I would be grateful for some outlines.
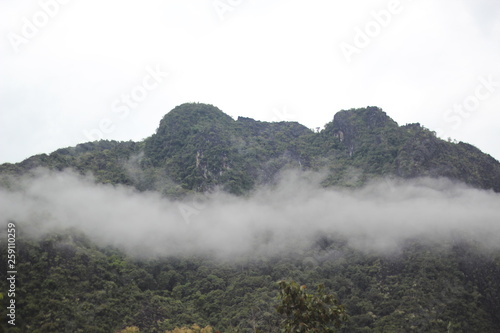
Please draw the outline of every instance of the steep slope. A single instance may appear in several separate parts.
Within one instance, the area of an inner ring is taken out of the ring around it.
[[[184,104],[175,108],[162,119],[156,133],[146,140],[144,149],[146,165],[164,169],[169,177],[180,183],[182,187],[191,190],[204,191],[219,183],[226,181],[237,159],[234,153],[233,135],[235,128],[235,121],[215,107],[201,104]]]
[[[294,146],[296,139],[311,132],[299,123],[268,123],[240,117],[237,122],[214,106],[203,104],[184,104],[175,108],[162,119],[156,133],[145,141],[143,166],[157,168],[162,173],[187,190],[205,191],[217,186],[221,186],[230,193],[242,194],[253,188],[258,183],[264,182],[283,167],[282,156],[297,156],[297,150]]]

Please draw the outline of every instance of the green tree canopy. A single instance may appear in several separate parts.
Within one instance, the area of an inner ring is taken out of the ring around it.
[[[343,305],[339,305],[337,300],[334,295],[325,293],[324,287],[321,283],[317,288],[316,294],[307,294],[305,285],[300,286],[294,281],[288,281],[282,280],[278,282],[280,289],[278,297],[282,303],[277,306],[278,313],[285,317],[281,323],[281,328],[283,333],[294,332],[300,333],[311,332],[315,332],[319,333],[328,332],[336,332],[335,328],[339,328],[343,322],[347,320],[347,316]]]

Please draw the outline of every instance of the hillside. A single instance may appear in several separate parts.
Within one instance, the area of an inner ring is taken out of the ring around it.
[[[137,326],[144,332],[159,332],[196,323],[202,326],[211,325],[222,332],[253,332],[255,327],[264,332],[279,332],[279,318],[275,311],[277,289],[276,281],[285,277],[294,279],[310,286],[322,283],[344,303],[351,319],[341,332],[462,332],[493,333],[499,331],[500,284],[498,280],[500,255],[485,255],[474,246],[463,242],[457,242],[447,251],[438,244],[407,243],[399,255],[383,256],[364,253],[347,246],[342,240],[320,239],[308,252],[298,257],[248,261],[234,264],[218,262],[206,257],[179,258],[169,257],[159,259],[139,260],[127,256],[115,249],[97,247],[87,238],[79,234],[50,235],[38,241],[23,241],[18,244],[20,251],[18,270],[23,272],[18,281],[18,329],[7,332],[115,332],[128,326]]]
[[[377,106],[340,111],[318,133],[296,122],[265,122],[243,117],[233,119],[214,106],[203,104],[183,104],[166,113],[154,134],[140,142],[95,141],[57,150],[52,153],[33,156],[20,163],[0,165],[1,240],[7,239],[7,223],[16,224],[16,328],[0,322],[0,331],[41,333],[66,332],[131,332],[162,333],[195,324],[221,332],[280,332],[280,317],[276,311],[278,289],[277,280],[292,279],[311,288],[320,283],[344,305],[349,317],[338,332],[464,332],[492,333],[500,331],[500,217],[497,206],[500,201],[500,162],[469,144],[443,141],[430,130],[418,124],[399,125]],[[1,316],[7,317],[9,281],[0,279]],[[7,261],[3,259],[0,270],[8,272]],[[2,246],[0,256],[7,258],[7,248]]]
[[[142,142],[128,142],[98,141],[58,150],[49,155],[36,155],[16,164],[4,164],[0,166],[0,174],[22,174],[36,167],[44,167],[57,170],[72,168],[82,173],[92,172],[99,182],[130,185],[142,190],[158,190],[169,196],[181,196],[192,191],[201,192],[220,187],[230,193],[241,195],[262,184],[271,183],[279,172],[288,168],[317,171],[326,170],[328,175],[324,182],[325,187],[335,185],[357,187],[376,177],[416,178],[424,176],[445,177],[480,188],[500,192],[500,163],[469,144],[447,142],[436,137],[434,132],[418,124],[399,125],[377,107],[369,107],[338,112],[322,131],[317,133],[295,122],[264,122],[242,117],[234,120],[214,106],[203,104],[182,104],[166,114],[155,133]]]

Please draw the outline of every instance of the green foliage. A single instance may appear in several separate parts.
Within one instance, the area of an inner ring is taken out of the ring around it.
[[[338,304],[337,300],[333,295],[325,293],[323,284],[318,286],[316,294],[310,294],[306,292],[306,285],[301,286],[294,281],[287,281],[283,280],[278,282],[280,289],[279,298],[281,302],[277,308],[278,313],[285,317],[281,324],[282,332],[288,333],[291,332],[303,333],[318,332],[336,332],[335,327],[339,328],[343,322],[348,319],[343,306]]]
[[[399,252],[388,255],[369,254],[352,248],[343,239],[322,237],[307,251],[292,258],[247,258],[236,263],[222,263],[206,257],[153,258],[138,260],[112,248],[100,248],[79,232],[70,231],[35,239],[17,238],[19,282],[16,292],[18,331],[35,332],[113,332],[136,327],[142,332],[164,332],[197,324],[228,332],[279,332],[275,280],[291,279],[324,285],[326,290],[334,290],[350,319],[341,330],[348,332],[500,332],[500,252],[483,252],[477,245],[458,240],[444,248],[440,245],[406,241]],[[328,170],[323,184],[356,187],[375,177],[387,176],[407,178],[422,176],[448,177],[482,188],[500,192],[500,163],[471,145],[440,140],[432,132],[418,124],[399,126],[380,109],[373,107],[341,111],[318,134],[295,122],[268,123],[240,117],[236,121],[213,106],[201,104],[185,104],[174,109],[163,118],[156,133],[142,142],[96,141],[31,157],[21,163],[0,165],[0,186],[6,189],[13,187],[21,176],[39,167],[55,170],[73,169],[82,174],[93,174],[97,182],[135,186],[139,191],[156,190],[169,197],[180,198],[192,192],[201,192],[219,188],[238,195],[245,195],[260,184],[273,184],[280,172],[287,169]],[[313,303],[322,305],[320,312],[325,320],[331,315],[343,316],[342,308],[322,288],[314,296],[294,285],[288,285],[287,293],[295,293],[295,301],[303,299],[304,315],[314,319]],[[5,291],[7,280],[1,279],[0,290]],[[3,305],[0,315],[5,318],[6,309]],[[293,309],[282,306],[283,313]],[[1,302],[8,300],[3,291]],[[2,321],[0,328],[6,330],[6,324]]]
[[[135,326],[145,333],[170,331],[176,328],[189,327],[195,323],[203,327],[210,326],[222,332],[234,331],[245,332],[279,332],[280,319],[275,307],[281,306],[283,315],[301,309],[297,317],[286,317],[292,320],[312,320],[343,319],[344,312],[335,300],[342,304],[349,317],[339,331],[354,332],[474,332],[491,333],[500,331],[500,318],[498,314],[500,295],[500,252],[484,252],[477,245],[458,240],[446,245],[408,241],[396,252],[389,255],[368,254],[350,247],[341,239],[321,237],[306,251],[293,257],[253,258],[240,259],[236,262],[219,262],[209,257],[171,257],[139,259],[125,255],[116,249],[98,247],[83,235],[74,231],[46,236],[34,241],[22,237],[22,224],[18,222],[20,235],[17,240],[19,281],[15,295],[19,306],[16,314],[20,330],[38,333],[51,332],[114,332]],[[309,281],[310,285],[325,285],[324,289],[309,293],[297,284],[282,282],[281,290],[275,281],[292,279],[298,281]],[[1,280],[0,290],[8,290],[5,280]],[[325,290],[335,290],[335,298]],[[2,307],[0,315],[5,316],[6,307]],[[299,304],[295,309],[290,304]]]
[[[121,330],[116,333],[139,333],[140,331],[140,329],[139,328],[135,326],[130,326],[132,327],[127,327],[122,330]]]
[[[395,177],[410,178],[423,176],[446,177],[464,182],[475,187],[500,191],[500,163],[472,146],[464,143],[452,143],[437,138],[434,133],[418,124],[400,126],[376,106],[337,112],[332,122],[327,123],[323,131],[315,132],[295,122],[262,122],[240,116],[236,121],[214,106],[197,103],[187,103],[176,107],[163,117],[155,134],[141,142],[96,141],[58,150],[49,155],[44,154],[31,157],[21,163],[0,165],[0,186],[8,187],[12,186],[12,176],[20,176],[37,167],[43,167],[55,170],[73,169],[83,174],[92,173],[98,182],[131,185],[140,190],[156,190],[169,197],[180,198],[192,192],[204,192],[218,188],[237,195],[245,195],[257,186],[275,182],[278,174],[287,169],[329,171],[322,185],[333,186],[357,187],[376,177]]]
[[[33,156],[20,163],[14,164],[4,164],[0,165],[0,186],[8,187],[12,186],[13,179],[17,179],[21,175],[30,173],[34,169],[42,167],[52,170],[59,171],[67,169],[72,169],[82,174],[92,174],[98,182],[103,183],[116,184],[133,185],[133,181],[126,169],[127,161],[134,155],[139,153],[140,148],[140,144],[132,142],[122,142],[102,140],[83,144],[80,144],[75,147],[60,149],[48,155],[45,154]]]
[[[177,327],[172,330],[168,331],[168,330],[163,333],[211,333],[213,332],[213,328],[209,326],[207,326],[203,328],[196,324],[194,324],[190,327],[183,327],[177,328]]]

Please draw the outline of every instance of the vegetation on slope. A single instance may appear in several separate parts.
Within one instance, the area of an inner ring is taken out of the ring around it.
[[[328,176],[323,185],[359,186],[378,176],[408,178],[425,176],[450,178],[481,188],[500,191],[500,163],[490,156],[465,143],[452,143],[437,138],[435,133],[417,124],[399,126],[378,107],[369,107],[338,112],[322,131],[316,133],[295,122],[281,122],[271,123],[240,117],[236,121],[214,106],[196,103],[177,106],[163,118],[155,134],[139,143],[129,142],[100,141],[78,145],[72,148],[60,149],[49,155],[37,155],[17,164],[4,164],[0,166],[0,175],[11,174],[19,175],[40,166],[58,170],[71,168],[83,173],[91,172],[99,182],[132,185],[141,190],[157,190],[171,197],[180,197],[191,191],[199,192],[210,191],[217,187],[238,195],[246,194],[260,184],[272,183],[279,172],[288,168],[307,170],[328,170]]]
[[[112,247],[102,248],[77,231],[73,230],[34,239],[18,237],[18,272],[18,325],[8,332],[112,332],[138,329],[142,332],[161,332],[190,327],[208,327],[225,332],[278,332],[280,319],[277,312],[279,287],[277,281],[289,278],[309,286],[321,284],[343,304],[350,320],[339,329],[344,332],[500,332],[500,252],[485,251],[471,241],[457,239],[449,244],[424,243],[418,240],[407,240],[399,250],[389,255],[364,252],[351,247],[343,238],[322,237],[305,252],[291,257],[248,258],[224,262],[217,261],[210,257],[165,257],[136,259]],[[266,123],[243,117],[234,120],[215,107],[202,104],[183,104],[165,115],[156,133],[142,142],[97,141],[55,151],[51,154],[34,156],[20,163],[0,165],[0,187],[14,187],[16,179],[40,166],[55,170],[73,169],[83,174],[93,174],[97,182],[133,186],[141,191],[155,190],[175,199],[192,192],[201,192],[219,188],[237,195],[245,195],[261,184],[273,183],[280,171],[290,168],[328,172],[323,185],[359,186],[376,177],[448,177],[480,188],[500,191],[500,163],[471,145],[440,140],[433,132],[417,124],[399,126],[377,107],[341,111],[318,134],[295,122]],[[7,282],[4,278],[0,283],[1,290],[6,290]],[[16,221],[22,236],[23,221]],[[0,314],[5,318],[6,305]]]
[[[220,262],[207,257],[166,257],[139,259],[128,256],[114,248],[99,248],[83,235],[75,231],[46,236],[38,240],[20,239],[18,243],[19,253],[18,261],[17,326],[8,332],[113,332],[136,325],[143,332],[161,332],[195,324],[212,327],[222,332],[278,332],[282,318],[277,312],[279,287],[277,281],[290,278],[308,286],[323,284],[326,292],[332,292],[345,308],[350,320],[341,328],[343,332],[499,332],[500,318],[498,314],[500,295],[500,253],[485,253],[473,244],[460,240],[444,245],[409,241],[391,255],[370,254],[351,248],[343,239],[319,238],[306,253],[293,257],[247,258],[243,260]],[[1,290],[6,290],[6,282],[5,278],[0,283]],[[2,314],[5,318],[6,307],[2,306]]]

